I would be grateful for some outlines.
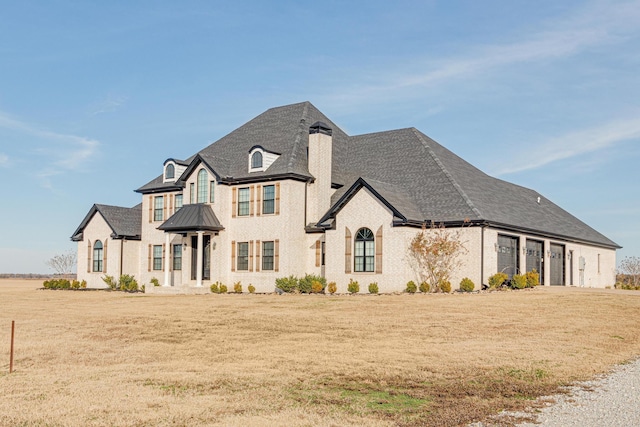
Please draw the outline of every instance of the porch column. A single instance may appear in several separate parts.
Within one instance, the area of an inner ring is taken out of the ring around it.
[[[171,286],[170,279],[170,264],[171,260],[170,253],[171,255],[170,244],[170,233],[165,233],[165,238],[164,271],[164,281],[163,286],[167,287]]]
[[[203,259],[203,231],[197,231],[197,259],[196,286],[201,287],[202,285],[202,281]]]

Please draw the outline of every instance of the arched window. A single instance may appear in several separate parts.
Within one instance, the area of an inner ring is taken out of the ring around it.
[[[197,203],[206,203],[207,199],[208,175],[206,169],[202,169],[198,172],[197,181]]]
[[[103,272],[103,245],[101,241],[97,240],[93,247],[93,272]]]
[[[170,164],[166,166],[165,171],[165,179],[174,179],[175,177],[175,168],[173,164]]]
[[[251,160],[251,168],[255,169],[256,168],[262,168],[263,162],[263,157],[261,151],[257,151],[253,153]]]
[[[373,272],[374,270],[375,251],[374,236],[371,230],[367,228],[361,228],[357,233],[355,238],[354,259],[354,270],[357,272]]]

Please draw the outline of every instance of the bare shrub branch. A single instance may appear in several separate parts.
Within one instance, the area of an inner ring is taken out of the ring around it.
[[[66,252],[54,256],[45,263],[59,274],[65,276],[69,276],[73,274],[74,270],[77,260],[77,252],[70,250]]]

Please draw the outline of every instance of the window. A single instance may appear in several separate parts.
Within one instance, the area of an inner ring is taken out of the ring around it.
[[[254,169],[258,168],[262,168],[263,164],[263,157],[261,151],[257,151],[253,153],[251,160],[251,168]]]
[[[207,187],[208,175],[205,169],[201,169],[198,173],[197,182],[197,203],[205,203],[207,200]]]
[[[178,211],[183,205],[183,195],[181,194],[179,194],[175,196],[175,211]]]
[[[103,272],[103,245],[101,241],[97,240],[93,247],[93,272]]]
[[[153,270],[162,270],[162,245],[154,245],[153,248]]]
[[[249,251],[249,242],[239,242],[237,245],[237,270],[248,270],[248,263],[249,259],[248,255]]]
[[[374,238],[372,231],[367,228],[362,228],[357,233],[355,240],[355,263],[354,268],[356,272],[374,272],[374,255],[375,251]]]
[[[215,181],[211,181],[210,184],[210,198],[209,202],[212,203],[214,203],[214,195],[215,185]]]
[[[262,244],[262,270],[274,270],[274,241],[263,241]]]
[[[182,268],[182,245],[180,244],[174,244],[173,247],[173,270],[181,270]]]
[[[195,185],[194,183],[190,183],[190,204],[194,204],[195,202]]]
[[[164,197],[162,196],[156,196],[154,199],[154,221],[162,221],[163,219]]]
[[[238,216],[245,216],[249,215],[250,211],[250,191],[248,187],[244,188],[238,188]]]
[[[170,164],[166,166],[165,173],[165,179],[173,179],[175,176],[175,168],[173,164]]]
[[[273,214],[275,211],[275,186],[273,185],[263,186],[263,203],[262,210],[263,214]]]

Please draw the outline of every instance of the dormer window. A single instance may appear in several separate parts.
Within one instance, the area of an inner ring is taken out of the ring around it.
[[[165,180],[175,179],[175,168],[173,164],[168,164],[165,169]]]
[[[253,169],[257,169],[262,168],[263,163],[263,159],[262,152],[258,151],[256,151],[252,154],[251,159],[251,168]]]

